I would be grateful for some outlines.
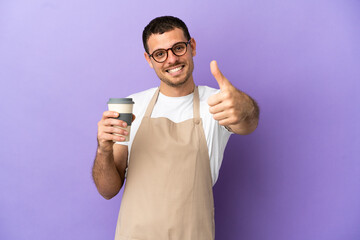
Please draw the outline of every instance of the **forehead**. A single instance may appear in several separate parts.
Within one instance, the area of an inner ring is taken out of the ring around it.
[[[166,49],[172,47],[175,43],[180,42],[186,42],[187,40],[184,35],[184,33],[182,29],[176,28],[173,30],[169,31],[162,34],[151,34],[147,42],[149,50],[150,53],[155,50],[157,49],[164,48]]]

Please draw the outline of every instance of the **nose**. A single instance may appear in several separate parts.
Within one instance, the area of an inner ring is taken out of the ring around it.
[[[167,58],[167,62],[171,64],[176,62],[177,61],[179,57],[174,54],[171,49],[168,49],[167,52],[168,56]]]

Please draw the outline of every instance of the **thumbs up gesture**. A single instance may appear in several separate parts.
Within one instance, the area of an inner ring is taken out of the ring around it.
[[[209,97],[208,102],[210,112],[213,116],[213,118],[219,122],[219,124],[226,127],[235,133],[240,134],[248,134],[256,129],[258,119],[259,111],[256,102],[243,92],[242,92],[235,88],[227,78],[223,75],[219,69],[216,61],[211,61],[210,66],[211,72],[217,81],[220,89],[220,92]]]

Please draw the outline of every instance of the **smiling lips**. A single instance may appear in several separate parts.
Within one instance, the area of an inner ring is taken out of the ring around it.
[[[166,72],[171,73],[175,73],[183,69],[185,65],[182,65],[174,68],[168,69],[167,68]]]

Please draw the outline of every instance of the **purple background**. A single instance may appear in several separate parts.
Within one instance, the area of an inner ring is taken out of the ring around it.
[[[216,59],[224,75],[236,86],[255,98],[261,107],[261,120],[258,129],[250,136],[232,136],[227,147],[219,179],[214,188],[216,211],[216,239],[277,240],[360,240],[360,131],[359,127],[360,53],[360,2],[355,0],[321,1],[300,0],[288,1],[275,0],[211,1],[105,1],[66,0],[58,1],[34,0],[30,1],[2,0],[0,4],[0,94],[1,130],[0,173],[0,240],[47,239],[113,239],[121,194],[109,201],[103,199],[97,192],[91,177],[91,169],[96,147],[97,125],[109,97],[123,97],[159,84],[159,80],[144,59],[141,35],[143,28],[152,18],[162,15],[177,15],[185,21],[197,43],[194,76],[197,84],[218,87],[209,70],[209,61]]]

